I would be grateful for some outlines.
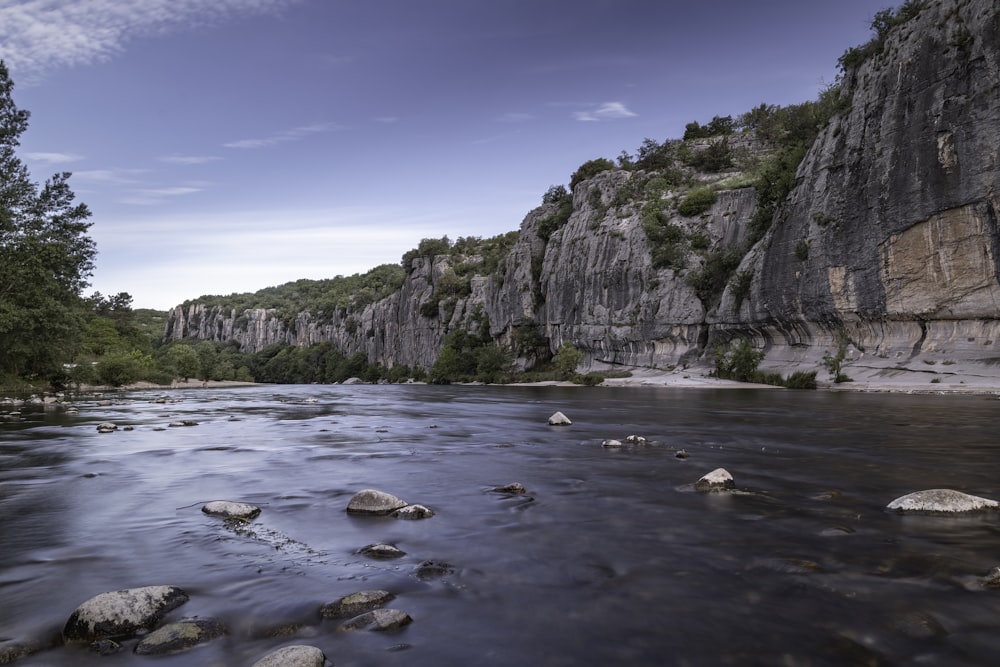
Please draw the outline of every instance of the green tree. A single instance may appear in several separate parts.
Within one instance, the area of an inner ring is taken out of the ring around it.
[[[583,353],[570,343],[564,343],[553,357],[552,364],[557,376],[562,380],[568,380],[572,378],[583,358]]]
[[[176,375],[182,378],[186,381],[199,374],[200,366],[200,361],[198,353],[191,345],[178,344],[172,346],[167,352],[166,356],[169,364]]]
[[[83,328],[84,305],[80,296],[93,269],[96,249],[88,235],[90,211],[84,204],[73,204],[74,195],[68,184],[69,173],[54,174],[41,188],[31,180],[26,167],[16,155],[21,136],[28,126],[29,112],[17,108],[12,98],[13,85],[5,64],[0,61],[0,351],[0,371],[22,376],[52,377],[61,370],[61,365],[72,358]]]

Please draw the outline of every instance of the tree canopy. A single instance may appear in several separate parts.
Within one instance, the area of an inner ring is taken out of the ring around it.
[[[16,154],[21,135],[27,130],[29,113],[16,107],[12,97],[13,84],[5,64],[0,60],[0,372],[25,377],[51,377],[71,358],[82,334],[85,306],[80,296],[94,268],[95,244],[88,236],[90,210],[83,204],[74,204],[75,196],[68,184],[69,173],[57,173],[40,186],[31,180],[28,170]]]

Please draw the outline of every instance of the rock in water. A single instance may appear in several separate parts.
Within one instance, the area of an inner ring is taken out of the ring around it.
[[[149,630],[167,613],[188,601],[188,595],[181,589],[171,586],[149,586],[99,594],[84,602],[72,613],[63,630],[64,639],[68,642],[89,642],[105,638],[130,637],[142,630]]]
[[[325,618],[349,618],[375,609],[384,605],[393,600],[395,596],[387,591],[381,590],[367,590],[354,593],[340,598],[322,607],[320,613]]]
[[[572,421],[561,412],[557,412],[549,417],[548,422],[549,425],[571,425]]]
[[[135,653],[139,655],[167,655],[181,652],[225,634],[226,630],[224,626],[216,621],[209,619],[197,619],[171,623],[157,629],[144,637],[135,648]]]
[[[697,481],[694,486],[695,490],[701,492],[729,490],[735,488],[735,481],[731,474],[723,468],[718,468],[704,476]]]
[[[412,622],[412,618],[403,611],[395,609],[376,609],[353,618],[339,626],[340,631],[350,631],[362,629],[373,631],[385,631],[398,629]]]
[[[270,653],[254,663],[251,667],[323,667],[326,661],[325,655],[319,648],[306,645],[294,645],[284,647]]]
[[[233,519],[237,519],[247,521],[251,520],[260,514],[261,510],[259,507],[246,503],[227,501],[212,501],[202,506],[202,512],[210,515]]]
[[[894,500],[887,505],[887,509],[903,513],[957,513],[981,511],[1000,507],[1000,502],[949,489],[929,489],[908,494]]]
[[[406,555],[406,553],[395,546],[390,544],[377,543],[368,545],[359,549],[357,553],[373,558],[380,559],[387,559],[398,558]]]
[[[347,511],[351,513],[364,514],[385,515],[409,505],[405,501],[388,493],[372,489],[365,489],[356,493],[348,503]]]
[[[392,516],[396,518],[413,520],[434,517],[434,512],[430,509],[420,504],[411,504],[392,512]]]

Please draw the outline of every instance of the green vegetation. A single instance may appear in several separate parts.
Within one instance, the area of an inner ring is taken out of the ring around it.
[[[886,9],[876,12],[871,22],[871,28],[875,34],[871,40],[865,44],[857,47],[849,48],[838,60],[838,65],[842,73],[846,74],[871,58],[883,52],[887,36],[892,30],[916,17],[919,13],[930,5],[930,0],[908,0],[896,9]]]
[[[836,354],[832,355],[828,352],[825,353],[822,362],[835,383],[852,382],[851,378],[842,372],[842,367],[846,357],[847,345],[846,339],[840,338],[838,342],[838,346]]]
[[[90,210],[83,204],[74,204],[75,196],[68,184],[69,173],[55,174],[41,186],[31,180],[28,170],[16,154],[21,135],[28,129],[29,112],[17,108],[12,98],[13,83],[5,64],[0,61],[0,351],[0,377],[33,381],[61,382],[64,364],[71,360],[79,347],[86,320],[86,306],[81,296],[94,267],[96,244],[88,237]]]
[[[691,189],[678,206],[678,213],[686,217],[691,217],[699,215],[709,210],[717,201],[717,194],[712,188],[705,186],[701,186]]]
[[[732,134],[736,128],[736,124],[731,116],[720,117],[716,116],[707,124],[702,126],[696,121],[687,124],[685,128],[685,132],[683,136],[684,140],[688,140],[715,137],[715,136]]]
[[[717,348],[715,353],[716,377],[738,381],[786,387],[790,389],[817,389],[816,372],[795,372],[785,378],[776,373],[765,373],[759,370],[759,366],[765,355],[764,350],[756,350],[748,340],[744,339],[737,343],[732,342],[728,345]]]
[[[582,182],[591,178],[599,173],[615,169],[615,164],[611,161],[604,158],[598,158],[586,162],[579,167],[572,175],[570,181],[570,191],[574,190],[577,185]]]
[[[643,208],[642,219],[642,225],[651,251],[652,265],[655,269],[668,268],[679,270],[684,268],[686,256],[686,242],[687,238],[682,228],[672,223],[657,202],[650,202]]]

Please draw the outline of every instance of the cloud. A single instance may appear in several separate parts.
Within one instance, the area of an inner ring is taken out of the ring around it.
[[[589,110],[579,111],[573,112],[573,116],[577,121],[593,122],[597,121],[618,119],[638,116],[637,114],[631,111],[622,102],[606,102]]]
[[[80,155],[69,153],[43,152],[31,152],[25,153],[25,157],[34,161],[50,164],[63,164],[78,161],[84,158]]]
[[[159,205],[165,203],[169,198],[184,196],[201,192],[205,190],[205,184],[199,183],[193,183],[188,185],[157,188],[137,188],[132,190],[124,197],[120,199],[120,203],[143,206]]]
[[[121,53],[129,42],[139,37],[187,29],[216,25],[238,16],[276,12],[302,0],[143,0],[139,2],[123,2],[119,0],[26,0],[18,2],[0,2],[0,57],[20,79],[37,78],[53,68],[86,65],[107,60]]]
[[[169,156],[163,156],[157,159],[163,162],[185,166],[202,164],[222,160],[223,158],[216,156],[194,156],[173,155]]]
[[[298,141],[311,135],[342,129],[341,126],[327,122],[302,126],[279,132],[268,137],[252,139],[244,139],[223,144],[225,148],[242,149],[256,149],[269,147],[288,142]]]
[[[134,177],[140,174],[146,173],[146,169],[101,169],[97,170],[85,170],[73,172],[74,181],[82,180],[87,182],[120,185],[125,185],[134,184],[137,182]]]

